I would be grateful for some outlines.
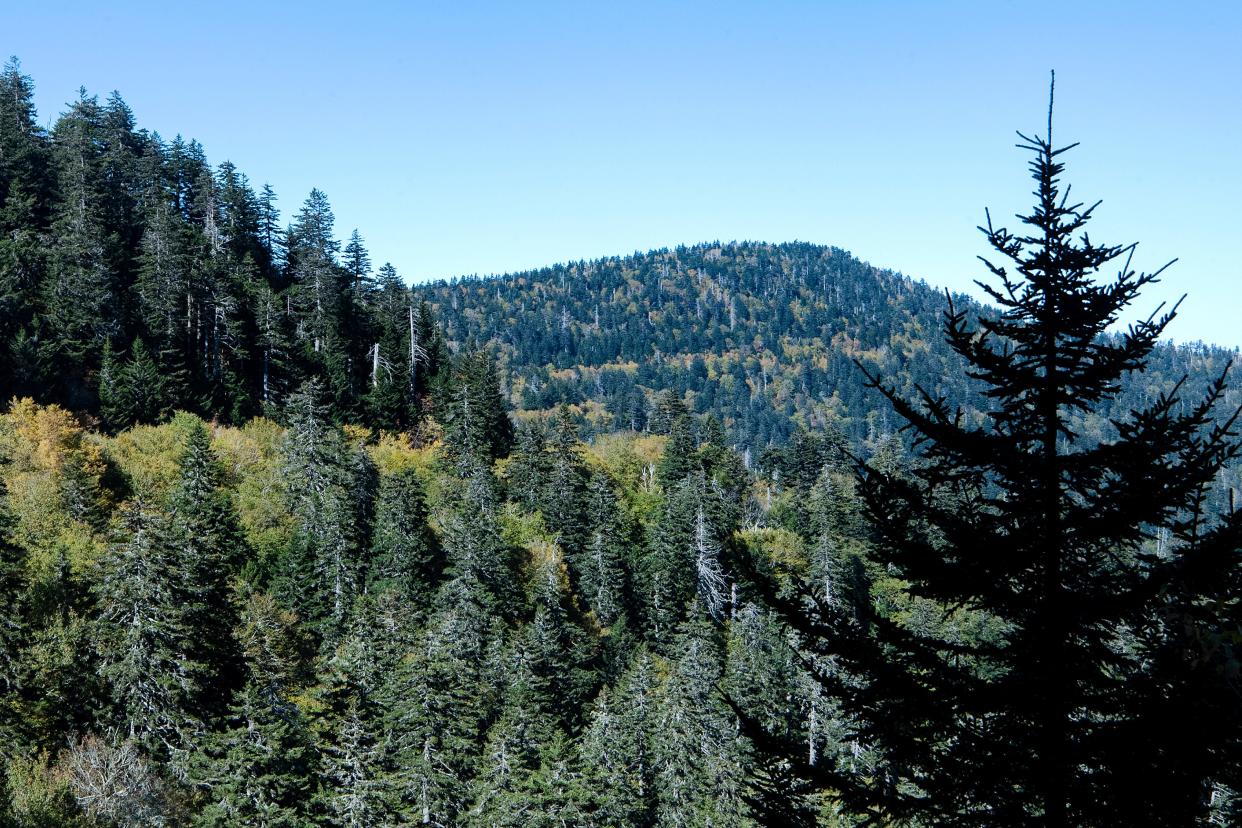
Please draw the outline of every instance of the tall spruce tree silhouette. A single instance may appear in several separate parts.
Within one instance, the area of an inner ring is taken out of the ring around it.
[[[1121,311],[1161,274],[1131,270],[1132,246],[1097,245],[1084,230],[1095,208],[1069,202],[1060,156],[1075,145],[1053,147],[1051,91],[1046,138],[1021,136],[1020,147],[1031,152],[1037,202],[1019,234],[988,222],[981,228],[997,257],[983,259],[998,285],[979,283],[1001,311],[971,323],[950,301],[944,335],[993,403],[985,424],[974,428],[959,411],[923,389],[910,401],[870,372],[867,378],[905,419],[921,461],[901,476],[860,465],[858,487],[874,532],[871,564],[908,584],[909,594],[944,608],[947,621],[929,630],[841,601],[830,607],[807,590],[798,596],[757,575],[768,601],[832,667],[816,676],[842,703],[857,740],[878,756],[876,771],[853,775],[841,767],[807,767],[799,745],[782,743],[746,722],[759,747],[781,754],[875,824],[1047,826],[1197,825],[1210,812],[1214,786],[1241,778],[1242,708],[1237,659],[1240,625],[1242,520],[1233,510],[1210,515],[1205,499],[1218,471],[1240,451],[1233,429],[1238,411],[1222,411],[1226,377],[1222,374],[1201,399],[1184,403],[1181,386],[1113,423],[1110,440],[1086,439],[1072,429],[1073,418],[1118,393],[1122,376],[1141,370],[1177,307],[1109,334]],[[994,633],[989,638],[951,632],[967,616]],[[1122,265],[1114,279],[1096,278],[1110,262]]]

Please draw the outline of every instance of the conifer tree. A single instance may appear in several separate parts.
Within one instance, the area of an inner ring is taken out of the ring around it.
[[[444,398],[441,387],[449,374],[449,352],[435,315],[430,306],[425,300],[419,300],[416,310],[412,305],[409,311],[409,330],[410,338],[407,364],[411,393],[420,401],[429,394],[434,397]]]
[[[246,682],[236,696],[224,728],[206,737],[192,764],[192,780],[207,791],[207,802],[195,818],[198,824],[216,826],[247,824],[284,828],[304,825],[309,815],[317,770],[317,757],[309,723],[299,707],[288,697],[301,669],[301,647],[294,627],[295,617],[279,610],[274,601],[264,593],[251,593],[246,601],[237,633],[245,654]]]
[[[171,410],[177,396],[175,388],[169,389],[177,378],[162,371],[141,339],[135,339],[131,347],[129,357],[119,365],[105,345],[103,368],[99,390],[101,405],[100,412],[109,426],[118,430],[140,423],[154,423]]]
[[[522,643],[529,672],[529,686],[537,712],[568,733],[576,733],[588,700],[598,684],[594,669],[595,644],[586,630],[571,616],[572,602],[565,568],[553,545],[537,570],[534,594],[535,611],[531,622],[526,627]]]
[[[370,593],[392,588],[415,607],[426,608],[443,574],[444,560],[439,540],[428,524],[429,514],[418,473],[411,469],[402,469],[381,478],[376,511],[375,526],[367,588]]]
[[[212,734],[194,764],[194,781],[208,791],[208,800],[196,818],[196,824],[206,826],[252,825],[261,828],[293,828],[304,825],[308,819],[315,764],[314,747],[304,718],[298,708],[272,691],[250,683],[241,691],[224,731]]]
[[[487,350],[475,350],[460,356],[454,361],[454,368],[447,401],[442,411],[438,412],[444,422],[446,438],[453,455],[460,462],[465,458],[476,458],[486,463],[509,454],[513,445],[514,431],[500,387],[499,376],[492,356]]]
[[[115,292],[117,278],[109,254],[109,236],[101,204],[99,147],[102,143],[104,113],[95,98],[86,96],[84,90],[81,97],[57,124],[52,137],[60,200],[53,222],[53,239],[43,291],[43,302],[47,315],[45,322],[54,338],[53,352],[72,366],[96,367],[105,342],[119,331]],[[73,383],[82,378],[62,378]]]
[[[366,551],[372,547],[379,482],[379,470],[361,440],[354,442],[349,453],[347,473],[349,486],[348,499],[354,513],[354,530],[359,550],[358,561],[360,590],[365,581],[370,562]]]
[[[49,206],[47,196],[52,184],[48,171],[49,153],[48,137],[38,122],[34,99],[34,86],[31,78],[23,72],[19,61],[14,58],[6,61],[0,72],[0,186],[0,212],[7,231],[17,230],[17,221],[46,219],[45,212]],[[26,210],[34,210],[34,214],[26,214]]]
[[[531,781],[539,767],[542,754],[553,738],[551,722],[539,715],[537,696],[529,663],[520,650],[511,669],[500,716],[489,732],[478,775],[472,786],[473,802],[463,822],[470,826],[518,826],[539,815],[532,813]]]
[[[445,583],[436,599],[441,607],[429,621],[416,644],[391,672],[386,698],[401,700],[387,707],[388,732],[394,734],[397,780],[402,799],[423,823],[451,825],[470,802],[468,783],[476,772],[476,759],[488,724],[497,716],[496,698],[503,683],[498,664],[503,631],[498,618],[490,613],[491,599],[482,585],[465,573]]]
[[[459,495],[454,509],[444,523],[449,578],[457,581],[473,593],[476,587],[481,590],[490,612],[510,617],[521,609],[515,597],[516,588],[508,549],[501,536],[498,524],[499,504],[495,482],[488,467],[475,465],[464,481],[464,490]]]
[[[787,630],[773,615],[750,603],[741,608],[728,628],[726,673],[723,683],[730,699],[752,718],[761,721],[766,732],[777,733],[790,742],[801,742],[804,747],[803,758],[813,765],[834,760],[839,747],[834,740],[839,725],[834,712],[803,667],[803,656],[792,647]],[[812,828],[816,823],[810,783],[797,777],[795,766],[783,758],[757,755],[753,766],[747,768],[747,792],[744,797],[760,825],[804,826]]]
[[[60,498],[64,508],[71,519],[80,523],[90,531],[100,532],[105,528],[108,505],[104,490],[100,484],[100,475],[97,469],[89,467],[87,459],[78,451],[65,458],[61,471],[60,490]]]
[[[189,425],[185,451],[181,460],[180,479],[171,499],[172,516],[180,532],[182,563],[188,570],[189,586],[194,598],[187,620],[196,633],[193,642],[195,657],[207,670],[214,698],[227,697],[236,689],[240,675],[240,653],[233,632],[239,621],[233,602],[233,592],[230,580],[247,557],[244,537],[235,512],[227,494],[221,488],[221,474],[206,428],[196,419]]]
[[[540,498],[540,509],[548,526],[559,538],[559,544],[571,560],[576,559],[581,553],[586,543],[588,533],[586,509],[586,495],[588,475],[585,464],[577,452],[580,444],[578,431],[567,406],[561,406],[555,418],[548,447],[552,455],[546,484]]]
[[[581,751],[586,779],[592,791],[593,817],[597,825],[650,825],[655,811],[655,758],[651,750],[659,726],[657,712],[659,682],[655,661],[645,648],[640,647],[614,690],[603,689],[593,706],[590,720],[583,736]]]
[[[875,533],[874,561],[907,584],[910,596],[990,623],[997,635],[961,637],[877,615],[863,625],[846,609],[785,603],[782,612],[820,653],[832,654],[841,670],[818,674],[830,692],[839,694],[859,740],[878,752],[881,772],[857,777],[820,766],[817,776],[875,819],[919,820],[940,825],[1080,825],[1191,824],[1205,818],[1214,782],[1238,773],[1242,712],[1228,678],[1237,665],[1225,630],[1236,629],[1242,516],[1205,511],[1206,493],[1224,463],[1239,455],[1232,410],[1214,423],[1214,409],[1224,396],[1224,376],[1195,401],[1179,387],[1116,419],[1102,442],[1076,432],[1074,416],[1115,400],[1124,379],[1144,369],[1173,314],[1151,315],[1115,335],[1108,330],[1157,273],[1138,273],[1129,266],[1134,246],[1099,245],[1084,232],[1095,209],[1072,202],[1060,181],[1066,149],[1051,142],[1051,106],[1047,134],[1021,142],[1032,153],[1037,202],[1017,233],[988,222],[983,232],[1003,264],[985,260],[997,284],[983,286],[1001,312],[974,323],[952,305],[946,315],[946,338],[993,404],[984,425],[971,425],[956,406],[928,392],[911,402],[879,378],[872,379],[916,434],[922,460],[903,472],[878,463],[864,469],[860,493]],[[1100,281],[1100,269],[1119,264],[1118,276]]]
[[[371,260],[361,235],[358,230],[354,229],[343,251],[343,265],[348,275],[348,291],[355,302],[360,302],[367,292],[371,273]]]
[[[658,476],[661,483],[667,490],[674,487],[697,467],[696,454],[697,444],[693,422],[688,414],[682,414],[672,421],[669,432],[669,441],[662,455],[658,468]]]
[[[321,749],[321,772],[323,781],[319,798],[329,824],[349,828],[395,824],[389,810],[393,798],[388,794],[386,765],[388,750],[378,699],[382,665],[377,658],[373,628],[365,610],[360,616],[360,621],[340,643],[327,663],[319,694],[326,733]]]
[[[869,603],[868,584],[862,560],[848,550],[855,523],[853,495],[844,489],[853,482],[825,467],[807,495],[807,533],[809,537],[807,581],[817,600],[828,606],[844,605],[862,607]]]
[[[138,132],[133,112],[117,91],[113,91],[107,98],[100,111],[99,131],[95,135],[100,139],[96,185],[99,198],[98,205],[103,225],[107,232],[105,248],[111,271],[116,278],[114,288],[120,297],[120,289],[127,288],[132,284],[134,268],[134,253],[140,242],[142,231],[139,197],[145,187],[142,179],[153,151],[151,136]],[[121,308],[114,311],[119,318]]]
[[[410,293],[391,264],[386,264],[378,270],[375,288],[370,298],[375,330],[369,353],[369,381],[367,395],[368,410],[373,422],[388,429],[407,428],[413,425],[416,410],[414,388],[419,347],[416,334]]]
[[[627,608],[630,576],[626,568],[623,528],[615,496],[610,482],[605,474],[598,472],[592,475],[586,494],[589,532],[584,547],[572,560],[580,590],[601,624],[609,626],[621,619]]]
[[[265,183],[258,198],[257,206],[258,214],[258,237],[263,250],[266,255],[266,264],[275,272],[282,270],[285,263],[285,239],[280,227],[280,211],[276,206],[277,196],[270,184]]]
[[[350,607],[362,583],[363,571],[360,557],[358,506],[351,498],[355,482],[348,465],[348,452],[339,430],[331,424],[322,401],[322,384],[313,379],[287,401],[289,428],[284,441],[285,478],[291,508],[299,524],[284,562],[278,589],[287,602],[330,642],[343,630]]]
[[[662,826],[703,825],[731,826],[737,828],[750,825],[744,794],[745,777],[742,762],[743,744],[731,712],[722,699],[717,688],[723,676],[723,658],[717,633],[701,607],[696,604],[677,632],[675,650],[677,659],[661,698],[653,747],[655,784],[657,793],[656,824]]]
[[[35,309],[46,265],[45,246],[42,233],[52,201],[48,136],[38,124],[33,99],[35,88],[16,60],[9,60],[0,71],[0,343],[9,348],[9,356],[0,367],[0,399],[34,393],[41,375],[43,359],[39,353]]]
[[[720,620],[729,609],[732,598],[731,582],[726,571],[722,536],[726,530],[715,493],[709,490],[702,473],[684,479],[667,497],[663,511],[655,525],[639,573],[645,613],[655,639],[666,645],[675,626],[683,619],[687,602],[697,597],[711,617]]]
[[[645,552],[640,561],[636,577],[643,614],[654,647],[666,647],[677,624],[684,616],[685,604],[694,596],[696,583],[693,550],[695,523],[699,505],[698,493],[692,481],[687,480],[668,493],[661,512],[651,531]]]
[[[529,803],[530,815],[529,825],[545,828],[559,828],[566,825],[589,825],[593,822],[590,803],[591,792],[583,775],[571,738],[557,730],[542,750],[538,767],[527,779],[523,804]]]
[[[206,676],[203,664],[193,658],[196,631],[190,620],[197,607],[197,598],[169,518],[139,501],[128,510],[123,535],[108,553],[96,591],[102,625],[99,643],[102,677],[108,682],[121,731],[156,756],[180,762],[202,727],[198,706]]]
[[[247,259],[261,272],[267,261],[261,238],[261,216],[259,200],[250,185],[247,176],[238,170],[232,162],[225,161],[217,167],[216,176],[217,204],[220,215],[220,230],[224,244],[235,261],[240,262]]]
[[[262,693],[282,698],[295,688],[310,681],[308,666],[312,655],[308,632],[300,627],[298,616],[282,607],[272,595],[252,590],[245,598],[240,610],[240,622],[236,630],[236,637],[244,655],[246,681]]]
[[[16,689],[18,683],[19,653],[26,633],[25,602],[26,585],[25,572],[25,552],[12,538],[14,519],[9,507],[7,489],[0,480],[0,700],[4,699]],[[0,734],[8,730],[7,715],[0,714]],[[5,710],[9,709],[9,704],[4,704]]]
[[[191,293],[195,267],[192,232],[162,184],[153,186],[147,195],[148,206],[144,232],[138,257],[138,273],[135,285],[143,327],[151,341],[185,349],[189,347],[195,332],[194,303]]]
[[[30,556],[26,556],[24,571],[17,571],[25,584],[13,605],[10,630],[10,644],[17,648],[8,651],[13,672],[8,677],[16,683],[6,701],[5,713],[0,715],[0,731],[11,725],[14,730],[1,733],[12,747],[59,743],[72,733],[80,733],[94,726],[109,694],[100,676],[100,629],[95,617],[94,587],[80,570],[74,572],[65,543],[57,543],[40,571],[30,572]]]
[[[257,280],[250,285],[250,299],[254,308],[256,333],[255,346],[259,353],[258,402],[266,411],[285,395],[291,378],[289,320],[283,299],[266,280]]]
[[[547,450],[548,444],[544,420],[523,422],[517,429],[516,448],[506,469],[507,497],[530,511],[538,511],[544,502],[551,474],[552,458]]]
[[[308,352],[307,358],[330,369],[343,370],[340,333],[345,301],[343,276],[336,259],[341,247],[334,237],[335,219],[325,193],[315,188],[308,197],[289,232],[289,266],[293,280],[293,299],[298,319],[297,336]],[[335,390],[348,379],[338,375],[329,384]]]
[[[389,677],[384,691],[390,702],[384,709],[385,725],[393,740],[391,748],[395,766],[391,783],[404,811],[425,824],[450,824],[462,807],[465,796],[465,770],[473,753],[478,726],[476,700],[467,695],[476,688],[462,686],[452,671],[460,665],[442,657],[443,653],[438,647],[425,651],[414,648],[396,667]],[[427,644],[439,644],[439,637],[433,637]]]
[[[718,621],[722,619],[727,609],[726,605],[729,599],[730,585],[723,568],[721,543],[717,540],[715,527],[709,522],[704,504],[700,502],[696,508],[691,540],[697,598],[710,617]]]
[[[666,389],[659,394],[647,423],[648,429],[651,433],[660,435],[669,434],[675,422],[680,418],[689,414],[684,399],[672,389]]]

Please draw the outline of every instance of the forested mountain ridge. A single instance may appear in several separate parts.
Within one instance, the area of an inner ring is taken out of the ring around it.
[[[391,430],[416,429],[433,375],[457,352],[495,351],[508,404],[520,415],[571,403],[586,434],[645,428],[661,391],[674,390],[698,413],[710,413],[725,425],[733,443],[753,457],[802,428],[835,427],[857,442],[888,433],[887,407],[862,382],[856,359],[912,394],[916,384],[976,412],[982,407],[939,333],[946,297],[919,281],[862,263],[842,250],[803,243],[706,244],[561,265],[501,277],[457,279],[407,287],[391,264],[376,268],[358,230],[342,244],[327,196],[314,190],[288,223],[282,223],[276,194],[267,185],[256,190],[230,162],[212,166],[202,145],[142,130],[119,94],[102,101],[83,92],[48,132],[35,118],[32,81],[11,61],[0,75],[0,388],[0,399],[28,396],[98,417],[111,430],[159,419],[181,409],[232,424],[280,407],[287,395],[312,376],[324,380],[334,420]],[[1189,372],[1193,391],[1222,369],[1231,352],[1199,345],[1158,347],[1140,387],[1129,387],[1119,406],[1142,402]],[[1110,410],[1084,426],[1105,435]]]
[[[863,360],[887,373],[936,378],[934,388],[964,402],[969,394],[965,381],[947,369],[948,355],[935,339],[945,297],[921,283],[865,264],[839,249],[808,244],[714,243],[558,266],[496,278],[417,285],[413,291],[432,302],[450,339],[493,343],[511,374],[513,398],[523,410],[547,409],[563,402],[603,404],[596,417],[599,429],[643,429],[654,391],[671,388],[684,392],[694,411],[716,415],[742,445],[758,449],[789,437],[796,424],[816,428],[835,421],[854,434],[876,432],[880,406],[867,394],[853,360]]]
[[[694,411],[719,418],[738,445],[755,451],[784,442],[799,428],[821,428],[831,423],[857,442],[890,432],[886,405],[866,386],[856,360],[913,397],[916,384],[977,416],[985,407],[941,335],[947,296],[921,281],[862,262],[841,249],[806,243],[776,243],[711,243],[568,264],[500,277],[462,279],[413,286],[414,293],[432,304],[450,340],[493,343],[508,373],[512,401],[519,411],[546,410],[562,403],[585,404],[595,430],[642,429],[656,393],[667,388],[683,392]],[[1236,352],[1203,344],[1159,346],[1140,382],[1084,428],[1107,434],[1106,420],[1167,390],[1185,373],[1195,394],[1226,365]],[[953,300],[963,311],[985,310],[960,294]]]

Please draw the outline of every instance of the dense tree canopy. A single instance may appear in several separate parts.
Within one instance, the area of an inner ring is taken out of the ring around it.
[[[120,96],[79,95],[49,130],[38,125],[31,82],[12,61],[0,79],[0,825],[684,826],[855,825],[868,817],[924,824],[1125,823],[1238,820],[1236,450],[1227,425],[1238,398],[1223,349],[1158,343],[1159,319],[1117,336],[1103,329],[1148,277],[1097,285],[1090,272],[1122,251],[1070,238],[1089,214],[1056,199],[1057,155],[1038,141],[1041,200],[1030,239],[991,229],[988,236],[1017,269],[987,307],[954,296],[946,342],[936,334],[946,299],[924,285],[816,244],[715,243],[411,287],[353,231],[341,240],[328,196],[314,189],[285,227],[275,193],[226,162],[212,166],[198,142],[143,131]]]

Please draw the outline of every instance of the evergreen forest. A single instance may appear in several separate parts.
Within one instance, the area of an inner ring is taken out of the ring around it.
[[[1163,340],[1167,314],[1118,330],[1113,321],[1155,276],[1130,270],[1129,249],[1079,240],[1092,209],[1060,198],[1061,157],[1050,138],[1027,139],[1039,200],[1025,231],[984,228],[997,256],[987,305],[812,243],[713,242],[509,274],[408,284],[391,264],[376,265],[360,231],[340,232],[327,196],[315,189],[294,209],[227,161],[213,164],[198,142],[142,130],[122,97],[81,94],[48,130],[39,125],[31,81],[13,59],[0,75],[0,826],[484,826],[1235,825],[1242,816],[1242,518],[1237,518],[1239,378],[1228,371],[1235,350]]]

